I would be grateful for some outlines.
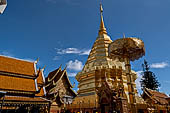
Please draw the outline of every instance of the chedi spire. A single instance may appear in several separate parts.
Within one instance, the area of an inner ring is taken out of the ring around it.
[[[100,5],[100,9],[101,21],[100,25],[99,34],[107,34],[106,29],[104,24],[103,15],[103,8],[101,2]]]

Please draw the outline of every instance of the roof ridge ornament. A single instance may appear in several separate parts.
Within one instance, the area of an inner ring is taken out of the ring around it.
[[[36,65],[39,61],[39,56],[35,62]]]
[[[44,67],[42,69],[43,71],[46,67],[46,66],[45,64]]]
[[[66,70],[68,65],[66,65],[64,69],[64,72]]]
[[[62,67],[62,63],[59,67],[60,69]]]

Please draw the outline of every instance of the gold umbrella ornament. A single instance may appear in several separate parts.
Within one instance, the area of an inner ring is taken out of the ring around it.
[[[120,61],[124,61],[125,62],[125,66],[127,79],[129,81],[128,83],[129,99],[131,104],[132,104],[136,103],[135,99],[135,95],[133,86],[132,79],[130,72],[131,72],[131,68],[130,61],[138,60],[141,57],[145,55],[145,50],[143,41],[137,38],[130,37],[126,38],[125,39],[125,35],[124,38],[118,39],[112,42],[109,46],[109,55],[112,59],[116,59],[117,57]]]

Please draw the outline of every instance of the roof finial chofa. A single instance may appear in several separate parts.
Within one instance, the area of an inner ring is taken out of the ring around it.
[[[106,29],[104,24],[103,15],[103,8],[101,2],[100,5],[100,10],[101,20],[100,27],[99,34],[107,34]]]
[[[35,62],[35,64],[37,64],[39,60],[39,56]]]

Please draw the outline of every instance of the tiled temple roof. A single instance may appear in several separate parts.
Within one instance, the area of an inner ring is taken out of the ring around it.
[[[7,102],[7,105],[9,101],[11,103],[12,102],[16,103],[19,102],[19,104],[22,104],[23,101],[23,104],[42,104],[43,101],[45,105],[45,103],[48,104],[49,100],[45,99],[46,98],[36,97],[28,97],[14,96],[5,96],[4,103],[5,101],[5,105]],[[0,98],[0,104],[2,102],[3,98]],[[41,103],[38,103],[39,102]]]
[[[58,74],[61,70],[61,67],[60,67],[55,70],[49,73],[48,76],[45,81],[46,81],[47,84],[51,82]]]
[[[38,89],[41,89],[39,93],[35,95],[37,96],[41,96],[41,97],[45,95],[45,91],[44,93],[45,88],[44,90],[43,87],[45,83],[46,82],[42,79],[44,79],[43,75],[44,77],[43,73],[43,69],[40,70],[39,71],[38,69],[37,74],[39,74],[37,78]]]
[[[68,87],[71,91],[73,94],[74,95],[76,96],[76,93],[71,89],[73,88],[72,84],[71,84],[67,74],[66,69],[62,70],[61,71],[61,67],[59,67],[59,68],[49,73],[46,79],[45,80],[46,85],[45,83],[46,90],[48,94],[46,95],[50,95],[53,91],[53,93],[58,93],[54,90],[52,89],[58,86],[55,85],[58,85],[58,81],[62,79],[64,77],[67,82],[69,86]]]
[[[150,98],[151,98],[158,103],[163,104],[161,105],[168,104],[168,100],[167,102],[166,98],[169,97],[165,94],[154,90],[148,89],[146,87],[145,92]]]
[[[31,62],[17,59],[13,58],[11,58],[4,56],[0,56],[0,71],[12,73],[22,74],[24,75],[35,76],[34,62]]]
[[[40,89],[40,85],[42,86],[44,84],[43,77],[43,70],[41,70],[38,72],[36,72],[36,62],[32,62],[19,59],[7,57],[5,56],[0,56],[0,91],[4,91],[12,93],[30,94],[34,94],[37,93],[38,89]],[[41,92],[43,91],[39,91]],[[42,93],[41,95],[43,95]],[[43,88],[41,89],[42,90]]]
[[[37,73],[39,74],[37,78],[37,83],[39,84],[43,84],[44,83],[43,79],[43,75],[41,74],[43,74],[42,70],[38,70]]]
[[[36,91],[35,82],[33,79],[29,79],[25,78],[14,77],[8,76],[0,75],[0,89],[3,90],[13,90],[28,91]]]

